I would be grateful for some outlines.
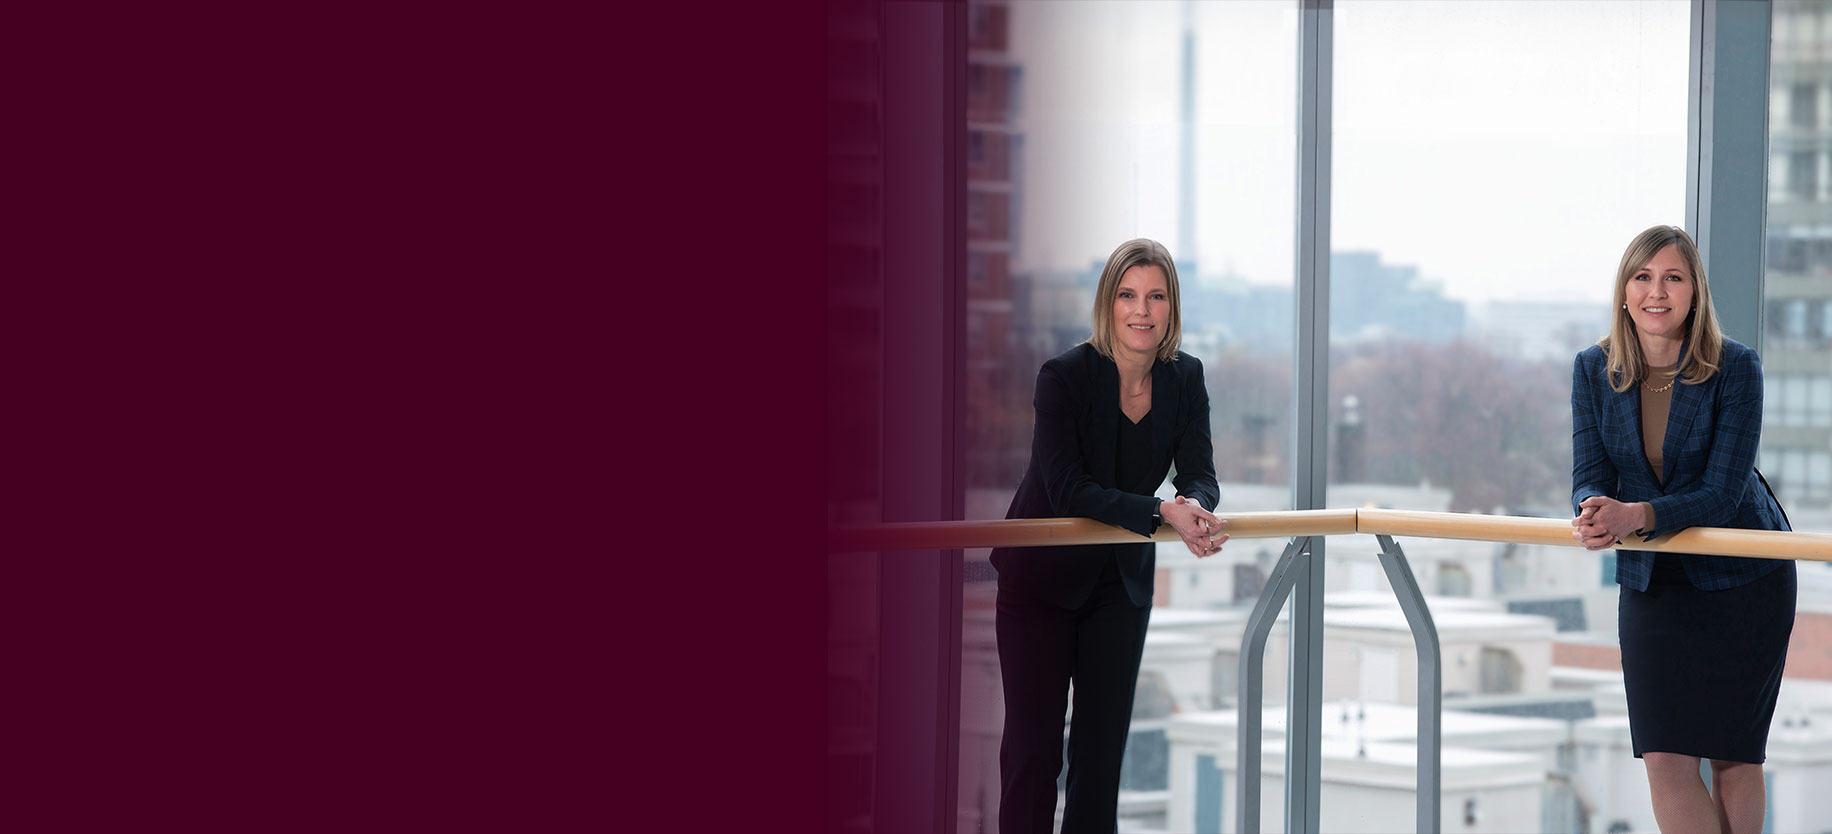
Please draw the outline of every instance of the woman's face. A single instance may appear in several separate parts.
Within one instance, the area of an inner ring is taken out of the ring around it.
[[[1658,251],[1630,277],[1625,288],[1626,301],[1631,319],[1640,334],[1671,339],[1683,338],[1686,319],[1694,304],[1695,283],[1686,261],[1675,244],[1669,244]]]
[[[1162,341],[1169,322],[1171,309],[1166,272],[1160,267],[1149,264],[1130,267],[1121,275],[1113,309],[1114,343],[1116,351],[1137,354],[1154,355]]]

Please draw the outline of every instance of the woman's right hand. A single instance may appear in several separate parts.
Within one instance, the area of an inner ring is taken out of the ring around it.
[[[1228,523],[1207,511],[1198,504],[1178,495],[1173,502],[1162,502],[1158,514],[1176,530],[1190,551],[1199,558],[1218,553],[1230,536],[1221,533],[1221,528]]]

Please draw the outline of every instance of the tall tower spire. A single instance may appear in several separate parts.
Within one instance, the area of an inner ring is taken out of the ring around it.
[[[1195,264],[1197,252],[1196,219],[1195,110],[1195,39],[1193,15],[1196,0],[1185,0],[1183,11],[1184,29],[1182,41],[1181,102],[1181,128],[1178,175],[1178,247],[1177,260],[1187,265]]]

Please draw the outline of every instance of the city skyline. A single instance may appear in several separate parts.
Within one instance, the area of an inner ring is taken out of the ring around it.
[[[1442,284],[1448,297],[1477,302],[1505,297],[1605,303],[1622,246],[1637,232],[1655,223],[1684,223],[1687,5],[1653,0],[1639,3],[1483,3],[1360,2],[1340,4],[1336,14],[1331,244],[1334,251],[1373,250]],[[1013,271],[1076,268],[1129,236],[1154,236],[1206,275],[1232,274],[1254,284],[1291,285],[1295,268],[1295,7],[1288,2],[1186,3],[1013,3],[1012,61],[1022,72],[1014,123],[1023,138]],[[1195,31],[1196,242],[1180,241],[1181,50],[1186,14]],[[1435,70],[1444,61],[1472,68],[1452,75]]]

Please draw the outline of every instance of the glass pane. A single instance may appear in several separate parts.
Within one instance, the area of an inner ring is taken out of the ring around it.
[[[1295,154],[1296,3],[1292,2],[975,2],[968,6],[968,349],[966,442],[967,518],[1003,518],[1031,455],[1032,391],[1040,364],[1088,337],[1095,284],[1107,255],[1124,240],[1147,236],[1165,244],[1177,262],[1183,309],[1183,350],[1202,361],[1211,402],[1210,421],[1224,512],[1290,508]],[[1121,779],[1121,830],[1194,830],[1233,814],[1233,713],[1241,627],[1283,542],[1241,539],[1200,563],[1180,545],[1158,549],[1156,595]],[[999,800],[999,746],[1003,704],[993,627],[996,575],[982,549],[965,553],[960,830],[995,830]],[[1283,707],[1285,657],[1277,635],[1268,657],[1269,703]],[[1273,799],[1266,829],[1282,826],[1281,802]],[[1266,782],[1282,791],[1275,760]],[[1276,739],[1278,726],[1268,717],[1268,739]]]
[[[1669,2],[1445,2],[1360,0],[1336,5],[1331,280],[1329,505],[1570,518],[1570,384],[1573,355],[1606,333],[1616,265],[1630,238],[1651,225],[1684,223],[1689,7]],[[1447,829],[1505,820],[1509,830],[1606,830],[1618,817],[1651,831],[1645,797],[1583,788],[1633,760],[1620,719],[1598,713],[1621,696],[1613,577],[1598,554],[1575,549],[1412,538],[1400,541],[1437,623],[1443,655],[1445,785],[1475,772],[1512,774],[1516,787],[1445,793]],[[1408,628],[1366,537],[1339,537],[1328,542],[1322,829],[1410,831],[1415,813],[1410,792],[1371,792],[1367,776],[1413,785],[1417,665]]]
[[[1759,464],[1796,531],[1832,533],[1832,200],[1827,179],[1832,173],[1832,134],[1823,126],[1832,103],[1832,26],[1827,25],[1830,3],[1778,0],[1773,4],[1770,82],[1774,91],[1787,91],[1789,103],[1813,102],[1813,115],[1771,113],[1769,124],[1770,189],[1766,217],[1767,253],[1763,286],[1765,316],[1761,347],[1766,379],[1783,379],[1784,419],[1764,424]],[[1773,831],[1823,829],[1824,805],[1815,784],[1788,779],[1798,771],[1776,762],[1823,760],[1832,752],[1832,740],[1821,730],[1832,717],[1832,699],[1824,695],[1832,671],[1832,563],[1799,562],[1796,619],[1767,749],[1773,775],[1768,800]],[[1774,188],[1778,176],[1793,178],[1795,165],[1810,166],[1821,177],[1815,189]]]
[[[1765,329],[1761,347],[1767,385],[1765,408],[1779,408],[1778,420],[1765,420],[1761,452],[1762,468],[1796,531],[1832,532],[1832,489],[1823,473],[1832,452],[1832,206],[1822,174],[1812,190],[1771,188],[1767,216],[1768,253],[1764,286]],[[1832,55],[1832,30],[1824,26],[1831,3],[1780,0],[1773,5],[1770,80],[1774,107],[1786,106],[1790,112],[1771,114],[1769,128],[1771,183],[1780,167],[1791,180],[1797,167],[1806,166],[1816,172],[1832,168],[1832,136],[1821,124],[1832,98],[1832,74],[1825,59]],[[1832,679],[1832,668],[1821,670],[1810,659],[1832,650],[1817,627],[1801,628],[1827,616],[1812,612],[1832,601],[1832,564],[1801,563],[1796,637],[1790,647],[1788,678]],[[1791,693],[1783,687],[1784,704]]]

